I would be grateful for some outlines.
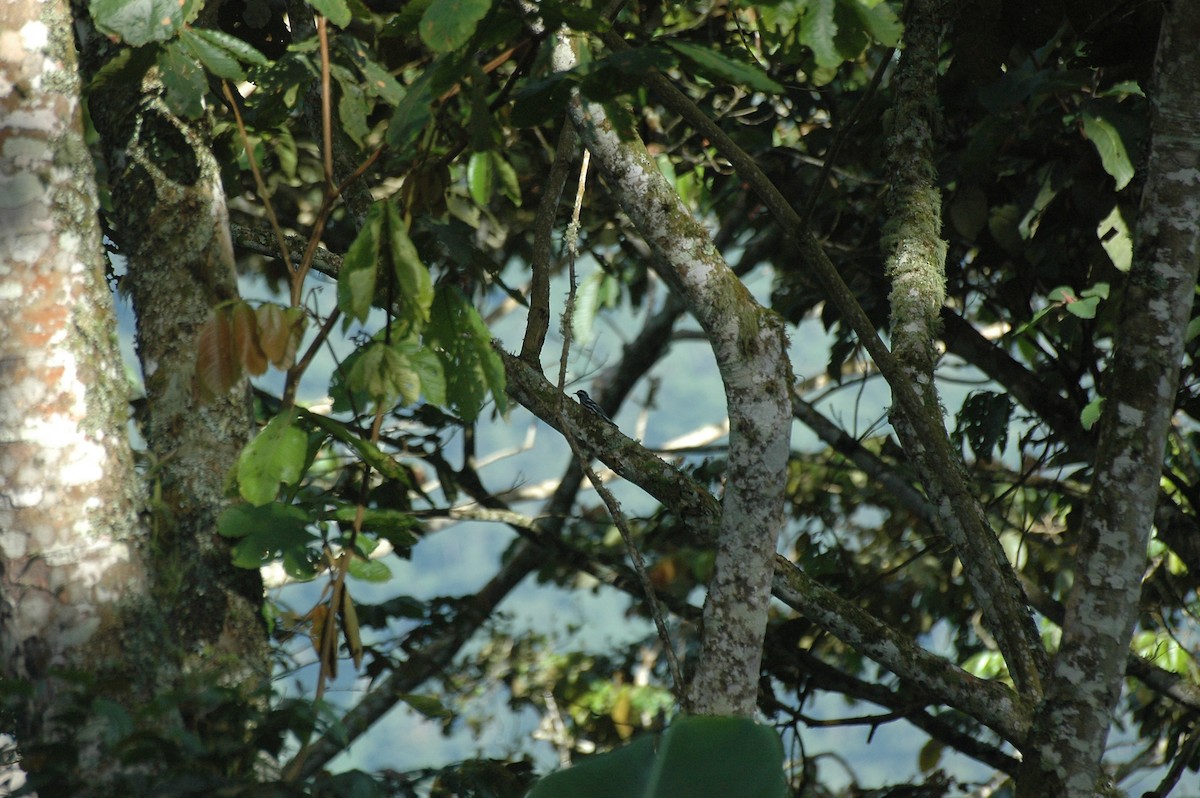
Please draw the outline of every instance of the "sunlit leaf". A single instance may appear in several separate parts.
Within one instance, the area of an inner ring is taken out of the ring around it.
[[[472,153],[467,165],[467,182],[472,199],[480,205],[486,205],[492,197],[494,173],[491,155],[488,151]]]
[[[198,28],[186,29],[195,35],[228,52],[240,61],[260,66],[268,65],[270,61],[264,54],[250,44],[230,34],[217,30]]]
[[[839,66],[844,59],[836,46],[835,39],[838,29],[834,19],[835,0],[813,0],[806,6],[800,29],[800,40],[811,48],[818,64],[823,67],[832,68]]]
[[[1086,430],[1090,430],[1094,426],[1101,416],[1104,402],[1104,397],[1098,397],[1087,404],[1081,412],[1080,418],[1081,426]]]
[[[238,461],[237,474],[240,493],[245,500],[256,506],[266,504],[275,499],[281,484],[293,485],[300,481],[307,458],[307,434],[295,425],[291,415],[280,415],[273,418],[243,449]]]
[[[330,22],[339,27],[344,27],[350,23],[352,17],[348,4],[343,0],[308,0],[310,6],[320,14],[326,17]]]
[[[1134,177],[1134,169],[1126,150],[1125,144],[1117,128],[1106,119],[1086,112],[1082,116],[1084,132],[1088,139],[1092,142],[1100,156],[1104,169],[1116,182],[1116,190],[1122,190]]]
[[[363,391],[374,402],[385,405],[391,405],[399,398],[405,405],[416,402],[420,394],[420,378],[410,366],[406,358],[394,348],[381,341],[377,341],[368,345],[360,357],[356,359],[349,372],[348,383],[352,391]]]
[[[392,573],[385,562],[378,560],[365,560],[354,558],[348,566],[348,573],[356,579],[374,583],[381,583],[389,581],[392,577]]]

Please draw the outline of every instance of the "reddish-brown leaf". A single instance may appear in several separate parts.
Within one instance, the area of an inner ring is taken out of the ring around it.
[[[196,375],[201,396],[205,400],[225,394],[238,380],[242,373],[241,363],[234,348],[234,336],[231,316],[226,309],[216,309],[198,333],[197,346]]]
[[[234,345],[242,365],[249,374],[257,377],[265,372],[268,365],[267,357],[260,343],[257,317],[254,310],[248,303],[241,301],[233,305],[231,311]]]

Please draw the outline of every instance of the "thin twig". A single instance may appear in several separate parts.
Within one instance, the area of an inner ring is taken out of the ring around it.
[[[562,421],[561,429],[567,442],[588,479],[600,496],[619,531],[642,589],[660,640],[663,644],[673,684],[673,692],[684,711],[689,709],[687,693],[680,666],[655,591],[620,504],[590,466],[590,457],[585,455],[565,418],[564,395],[566,368],[572,337],[572,321],[577,287],[575,264],[580,213],[585,192],[587,171],[590,161],[590,152],[584,149],[571,223],[568,228],[567,241],[569,279],[569,293],[563,316],[563,344],[560,357],[558,380],[558,411]]]
[[[227,81],[222,80],[222,86],[223,92],[233,112],[239,133],[256,186],[259,195],[263,202],[266,215],[274,233],[279,250],[283,257],[284,263],[290,266],[291,259],[285,237],[272,205],[267,187],[259,169],[239,108],[234,95]]]
[[[321,90],[322,113],[323,157],[324,173],[327,190],[332,190],[334,186],[333,165],[330,66],[327,26],[327,21],[323,15],[317,15],[316,24],[320,47],[322,91]]]

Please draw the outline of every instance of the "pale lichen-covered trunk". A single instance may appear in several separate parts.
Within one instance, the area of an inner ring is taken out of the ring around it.
[[[0,95],[0,254],[0,661],[4,678],[32,682],[37,688],[16,720],[19,743],[44,744],[76,733],[55,720],[69,692],[54,674],[65,668],[86,669],[109,699],[138,703],[146,698],[156,679],[155,663],[138,650],[126,650],[131,627],[154,625],[138,534],[139,493],[126,429],[128,385],[116,343],[113,305],[105,279],[92,162],[84,142],[71,22],[66,2],[23,1],[0,4],[0,80],[9,88]],[[102,770],[95,771],[93,780],[102,784]]]
[[[691,711],[703,714],[752,716],[757,706],[757,689],[777,537],[783,525],[783,494],[791,428],[790,387],[792,383],[783,320],[758,304],[725,262],[704,227],[694,219],[637,138],[621,139],[600,105],[577,98],[570,107],[571,118],[607,184],[661,264],[659,271],[704,329],[713,350],[723,382],[731,426],[726,480],[713,577],[705,604],[702,648],[689,696]],[[560,68],[571,59],[565,34],[559,40]]]
[[[1113,709],[1119,696],[1131,636],[1138,609],[1148,541],[1158,494],[1165,443],[1176,395],[1185,333],[1192,312],[1200,244],[1200,99],[1195,78],[1200,72],[1200,3],[1177,0],[1166,5],[1151,93],[1153,108],[1151,144],[1137,232],[1137,251],[1124,301],[1125,314],[1116,335],[1113,361],[1102,387],[1105,403],[1092,487],[1088,497],[1060,647],[1017,785],[1020,798],[1083,798],[1094,794]]]

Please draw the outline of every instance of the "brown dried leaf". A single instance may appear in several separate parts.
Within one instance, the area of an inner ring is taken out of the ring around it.
[[[231,317],[226,309],[215,309],[201,329],[197,337],[196,377],[202,399],[206,400],[225,394],[241,377],[242,367],[234,347],[234,335]]]
[[[266,372],[268,361],[259,340],[257,316],[249,304],[243,301],[233,305],[231,312],[234,342],[240,361],[247,372],[255,377]]]

